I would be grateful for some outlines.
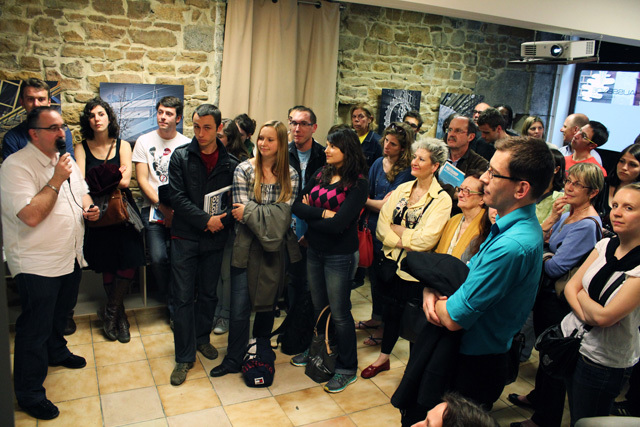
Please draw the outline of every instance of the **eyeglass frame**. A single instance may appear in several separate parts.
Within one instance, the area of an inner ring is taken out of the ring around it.
[[[593,144],[597,146],[597,144],[595,142],[588,138],[585,132],[581,130],[580,133],[582,138],[588,142],[589,143]]]
[[[406,121],[403,121],[403,123],[411,127],[412,129],[417,130],[419,126],[418,125],[418,124]]]
[[[512,177],[503,175],[495,174],[493,171],[491,166],[490,165],[484,173],[488,173],[490,179],[497,178],[509,180],[516,182],[520,181],[524,181],[529,182],[525,180],[517,177]]]
[[[66,124],[58,125],[52,125],[48,127],[32,127],[29,129],[41,130],[45,130],[53,132],[57,132],[61,130],[65,131],[69,129],[69,126],[65,123]]]
[[[563,181],[563,186],[566,186],[567,184],[571,184],[573,188],[580,189],[586,189],[593,190],[593,187],[587,186],[583,184],[576,180],[577,181],[571,181],[567,176]]]
[[[388,128],[389,128],[404,136],[406,136],[406,131],[403,127],[399,125],[394,122],[395,123],[391,123]]]
[[[459,193],[462,192],[467,198],[470,194],[479,195],[483,195],[484,193],[483,191],[479,191],[471,190],[471,189],[458,186],[456,186],[455,189],[455,191]]]
[[[293,128],[297,127],[298,126],[304,127],[311,126],[315,125],[315,123],[302,122],[298,122],[290,120],[289,122],[289,126]]]

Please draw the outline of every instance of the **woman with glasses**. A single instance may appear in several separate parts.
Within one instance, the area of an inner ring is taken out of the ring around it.
[[[640,180],[640,145],[632,144],[624,149],[621,153],[621,156],[617,163],[615,171],[611,171],[606,179],[603,190],[596,199],[595,205],[602,220],[603,226],[609,233],[613,232],[609,216],[614,195],[618,190],[626,185],[636,182]]]
[[[130,341],[129,323],[124,310],[124,298],[133,280],[137,268],[145,264],[145,256],[142,235],[131,222],[102,227],[85,227],[84,254],[90,268],[103,276],[103,283],[108,299],[106,305],[98,309],[98,317],[102,320],[104,333],[108,339],[125,343]],[[80,117],[81,133],[84,141],[75,147],[76,161],[85,178],[91,169],[102,167],[104,163],[119,166],[120,178],[118,187],[126,198],[129,205],[134,208],[134,213],[138,214],[135,202],[128,187],[130,182],[132,169],[132,152],[130,143],[119,138],[119,128],[115,114],[109,104],[99,98],[94,98],[86,104]],[[90,184],[90,192],[96,191]],[[142,227],[141,219],[137,219]]]
[[[367,226],[371,230],[373,243],[374,255],[375,259],[369,271],[371,285],[372,313],[370,320],[356,322],[356,329],[366,329],[377,328],[371,336],[364,341],[364,345],[379,345],[382,340],[383,331],[382,327],[383,301],[377,281],[376,272],[377,261],[383,257],[382,250],[382,244],[376,237],[376,229],[379,213],[392,191],[405,182],[415,179],[411,174],[410,168],[411,158],[411,146],[414,141],[414,133],[407,123],[393,122],[384,132],[382,138],[383,156],[375,161],[369,171],[369,197],[366,203]]]
[[[458,258],[466,263],[477,253],[481,244],[487,237],[491,227],[486,207],[483,200],[483,185],[479,178],[484,173],[480,171],[470,171],[460,187],[455,187],[458,195],[458,207],[462,210],[461,214],[456,215],[449,220],[445,226],[440,240],[435,250],[436,253],[449,254]]]
[[[537,116],[530,116],[525,119],[523,125],[521,135],[528,136],[539,139],[543,139],[544,135],[544,124],[541,118]]]
[[[350,115],[353,128],[357,134],[365,157],[367,166],[371,167],[374,161],[378,158],[382,156],[382,148],[380,144],[380,135],[373,130],[374,115],[374,111],[372,107],[365,103],[360,103],[351,107],[350,111]]]
[[[600,218],[592,203],[604,184],[604,176],[598,167],[589,163],[579,163],[570,168],[565,182],[564,195],[555,200],[552,214],[542,223],[542,228],[549,245],[548,249],[550,253],[545,255],[542,284],[533,309],[534,330],[537,337],[550,326],[557,324],[571,311],[561,290],[555,288],[555,281],[575,267],[579,266],[602,236]],[[547,375],[542,368],[537,368],[535,388],[527,395],[509,394],[509,401],[519,406],[532,407],[536,410],[531,419],[520,423],[513,423],[512,426],[547,426],[552,427],[561,425],[566,389],[562,380],[555,379]],[[569,211],[565,212],[565,205],[569,205]]]
[[[372,378],[380,372],[390,369],[390,355],[399,337],[402,314],[407,301],[416,298],[422,299],[423,287],[418,280],[400,269],[400,264],[408,251],[430,251],[436,247],[451,211],[451,197],[443,190],[434,174],[447,159],[448,147],[444,142],[434,138],[423,138],[412,145],[413,157],[411,164],[411,174],[417,179],[403,184],[393,191],[381,209],[376,232],[378,239],[382,240],[384,257],[390,261],[395,272],[387,279],[381,270],[377,281],[385,292],[387,301],[383,316],[384,330],[381,351],[376,361],[362,371],[362,378]]]

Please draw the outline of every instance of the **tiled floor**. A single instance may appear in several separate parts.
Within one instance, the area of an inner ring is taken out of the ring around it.
[[[239,374],[232,374],[219,378],[212,378],[207,374],[225,355],[227,335],[211,335],[212,343],[221,351],[218,360],[210,361],[198,354],[198,360],[182,386],[174,387],[169,384],[169,377],[174,365],[173,337],[162,310],[147,309],[130,312],[132,341],[128,344],[106,341],[101,330],[101,323],[95,318],[78,318],[78,331],[68,338],[71,351],[86,358],[88,363],[84,369],[71,371],[60,367],[50,368],[45,384],[48,397],[60,408],[60,416],[55,420],[37,422],[16,407],[16,426],[56,425],[67,426],[243,426],[345,426],[400,425],[400,413],[388,403],[403,374],[408,358],[408,343],[400,339],[391,357],[391,369],[370,380],[360,379],[340,394],[328,394],[317,384],[304,375],[304,370],[289,364],[290,356],[277,352],[275,380],[273,386],[266,389],[247,388]],[[508,404],[506,397],[511,392],[526,393],[532,387],[537,361],[535,354],[531,361],[521,366],[520,378],[506,388],[500,400],[495,404],[492,414],[502,427],[527,418],[531,412]],[[370,314],[370,289],[368,284],[352,292],[353,315],[356,320],[367,320]],[[380,347],[368,347],[361,344],[368,335],[367,331],[357,331],[359,372],[376,359]],[[568,409],[564,418],[568,426]]]

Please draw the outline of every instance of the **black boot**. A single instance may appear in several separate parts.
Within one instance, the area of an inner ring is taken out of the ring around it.
[[[116,327],[116,335],[119,342],[124,343],[129,342],[131,338],[129,330],[130,326],[125,312],[123,303],[124,297],[128,291],[132,280],[117,277],[113,292],[113,300],[114,304],[117,304]]]
[[[74,312],[74,310],[70,310],[67,315],[67,323],[65,327],[64,334],[65,336],[70,335],[71,335],[76,332],[77,327],[75,322],[73,318]]]
[[[100,308],[97,313],[98,317],[103,323],[103,328],[105,335],[109,340],[114,341],[117,339],[117,317],[118,307],[114,305],[109,302],[107,305]]]

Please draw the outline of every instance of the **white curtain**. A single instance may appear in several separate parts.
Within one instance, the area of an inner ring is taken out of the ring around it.
[[[319,9],[311,5],[298,5],[296,0],[279,0],[275,4],[270,0],[229,0],[227,6],[220,95],[220,107],[223,117],[232,118],[244,112],[257,121],[257,129],[268,120],[280,120],[287,124],[287,110],[293,106],[301,104],[313,109],[317,117],[318,129],[314,137],[324,145],[328,129],[334,124],[339,32],[339,4],[323,2]]]

